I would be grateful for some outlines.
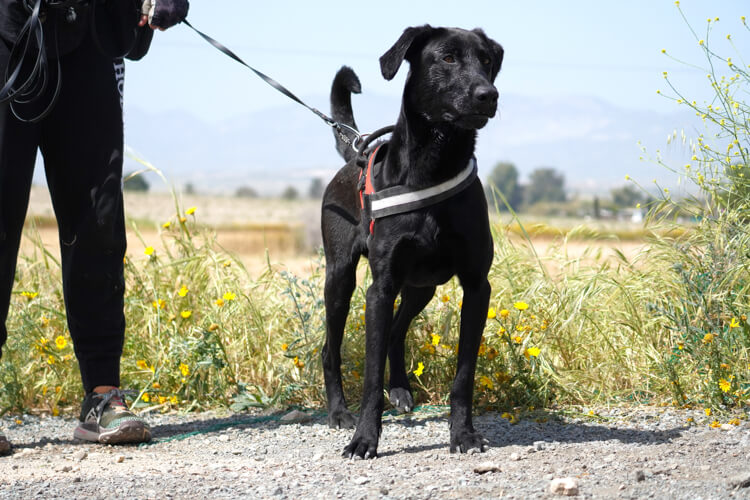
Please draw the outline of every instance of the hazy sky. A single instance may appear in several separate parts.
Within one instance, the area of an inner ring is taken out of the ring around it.
[[[482,27],[486,33],[504,46],[506,53],[502,71],[496,83],[501,93],[546,96],[582,95],[599,97],[624,107],[674,112],[676,105],[655,93],[664,87],[662,71],[669,71],[687,93],[700,98],[706,87],[701,71],[682,66],[661,54],[661,49],[694,62],[701,62],[696,40],[671,0],[510,1],[455,0],[355,2],[329,1],[324,2],[225,0],[193,0],[188,18],[193,25],[229,46],[250,64],[281,82],[302,98],[312,97],[311,105],[327,111],[327,96],[333,75],[343,63],[352,66],[360,76],[365,92],[399,96],[406,71],[400,72],[395,81],[387,82],[380,76],[378,58],[393,44],[405,27],[427,23],[437,26]],[[157,112],[173,110],[186,111],[212,122],[262,108],[288,105],[288,101],[246,69],[222,55],[183,25],[156,35],[150,54],[142,61],[129,64],[126,80],[126,108],[135,106]],[[739,19],[742,14],[750,17],[750,3],[746,0],[682,0],[681,7],[700,37],[705,38],[707,17],[717,18],[710,38],[722,52],[729,32],[744,43],[750,40]]]

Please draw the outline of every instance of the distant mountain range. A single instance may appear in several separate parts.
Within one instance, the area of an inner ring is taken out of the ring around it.
[[[553,167],[564,173],[568,190],[580,194],[605,194],[612,188],[624,184],[626,173],[645,185],[656,179],[667,186],[675,183],[674,175],[648,161],[640,161],[639,140],[653,156],[657,148],[676,166],[681,166],[689,156],[686,145],[678,144],[667,145],[667,135],[695,123],[695,117],[685,111],[666,114],[644,110],[628,110],[595,98],[581,97],[550,97],[541,99],[507,94],[501,96],[500,113],[480,132],[477,152],[481,177],[486,177],[498,161],[513,161],[524,179],[536,167]],[[126,106],[126,142],[139,156],[155,164],[177,188],[190,182],[198,191],[231,193],[241,186],[248,186],[263,194],[277,194],[291,184],[304,194],[313,178],[320,177],[327,181],[342,163],[334,148],[334,141],[330,128],[304,108],[291,102],[288,106],[256,112],[213,124],[185,112],[152,114],[133,106]],[[400,107],[400,99],[366,94],[354,98],[355,115],[361,131],[371,131],[395,121]],[[313,96],[304,100],[328,111],[327,97]],[[154,189],[162,189],[158,177],[148,174],[147,179]],[[138,165],[128,159],[125,172],[139,169]]]

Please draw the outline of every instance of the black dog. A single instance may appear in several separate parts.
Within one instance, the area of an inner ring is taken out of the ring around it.
[[[347,409],[342,387],[340,350],[351,297],[356,285],[355,270],[361,255],[368,257],[373,281],[366,294],[366,358],[361,412],[354,437],[343,453],[347,457],[376,457],[384,405],[383,390],[386,354],[390,364],[389,399],[401,411],[412,410],[413,402],[404,361],[404,339],[410,323],[432,298],[436,287],[457,274],[464,291],[456,376],[451,390],[450,451],[484,450],[486,442],[472,425],[472,405],[475,368],[491,290],[487,277],[493,256],[493,245],[489,225],[487,204],[473,158],[477,131],[496,113],[498,93],[493,83],[503,60],[503,48],[479,30],[435,28],[428,25],[406,29],[395,45],[380,58],[381,72],[388,81],[394,77],[404,59],[411,65],[405,86],[401,111],[386,150],[377,154],[384,159],[373,181],[378,190],[395,187],[396,192],[419,191],[447,184],[473,166],[473,176],[466,177],[458,190],[433,199],[431,205],[370,220],[369,213],[376,214],[375,203],[364,213],[358,188],[360,173],[356,152],[337,136],[337,147],[348,162],[329,184],[323,197],[322,228],[326,262],[325,296],[327,335],[322,354],[328,405],[328,422],[331,427],[352,428],[356,419]],[[351,105],[351,92],[360,93],[359,81],[351,69],[343,67],[335,77],[331,97],[334,120],[355,127]],[[394,302],[400,292],[402,301],[394,316]]]

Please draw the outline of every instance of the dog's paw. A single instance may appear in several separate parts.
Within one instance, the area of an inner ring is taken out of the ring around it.
[[[413,398],[410,390],[404,388],[400,388],[392,388],[389,393],[389,398],[392,405],[396,408],[399,413],[408,413],[412,411],[414,407]]]
[[[464,453],[470,452],[470,450],[476,450],[480,452],[483,452],[487,450],[489,441],[483,438],[481,434],[475,431],[463,430],[455,433],[451,432],[450,452],[453,453],[457,452]]]
[[[367,438],[363,436],[358,436],[356,433],[349,445],[344,448],[342,455],[344,458],[355,459],[372,459],[377,457],[377,453],[378,439]]]
[[[336,411],[329,413],[327,420],[330,428],[339,429],[350,429],[355,428],[357,421],[355,415],[345,408],[344,410]]]

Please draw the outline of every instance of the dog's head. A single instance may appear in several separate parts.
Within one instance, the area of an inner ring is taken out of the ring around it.
[[[403,60],[410,62],[410,71],[404,93],[405,104],[419,113],[427,122],[440,123],[449,123],[464,129],[480,129],[496,114],[498,93],[493,83],[501,67],[504,52],[501,45],[487,37],[481,29],[469,31],[456,28],[434,28],[428,25],[407,28],[398,40],[380,59],[381,72],[388,81],[395,76]]]

